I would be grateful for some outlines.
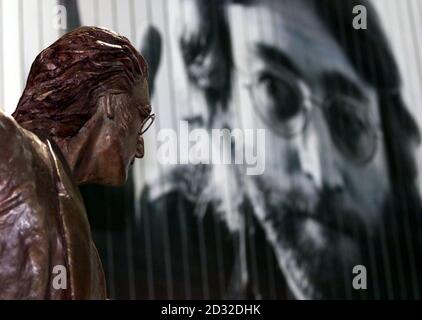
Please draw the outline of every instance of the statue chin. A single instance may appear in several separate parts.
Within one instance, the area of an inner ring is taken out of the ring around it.
[[[114,173],[116,174],[111,174],[95,180],[83,184],[95,184],[113,187],[119,187],[123,186],[126,182],[128,177],[128,175],[125,170],[121,170],[121,171]]]
[[[115,187],[119,187],[123,186],[126,182],[128,178],[128,174],[129,168],[127,167],[123,167],[114,175],[110,175],[110,177],[112,177],[111,181],[107,185]]]

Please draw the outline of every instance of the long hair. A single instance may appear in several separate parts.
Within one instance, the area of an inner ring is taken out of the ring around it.
[[[128,39],[108,30],[95,27],[81,27],[66,34],[40,53],[36,58],[31,67],[25,88],[13,116],[20,125],[35,133],[54,138],[70,137],[76,135],[83,126],[96,112],[98,99],[105,93],[131,93],[135,82],[147,76],[147,65],[145,60],[130,43]]]
[[[415,157],[415,151],[421,140],[419,128],[404,102],[402,91],[402,81],[399,69],[389,43],[381,25],[380,20],[374,8],[368,0],[307,0],[329,32],[340,46],[360,77],[377,91],[378,99],[378,108],[380,113],[391,187],[394,206],[394,214],[385,217],[384,226],[387,237],[381,242],[386,242],[388,247],[393,249],[393,254],[401,258],[391,262],[389,267],[397,274],[401,273],[406,287],[395,291],[393,295],[404,297],[417,297],[422,294],[422,277],[418,276],[418,272],[422,267],[421,235],[422,221],[421,217],[422,209],[420,195],[417,184],[417,167]],[[352,23],[355,16],[353,8],[358,5],[366,7],[367,13],[367,28],[356,30]],[[226,2],[238,3],[246,6],[259,3],[259,0],[221,0]]]
[[[384,141],[386,149],[395,214],[385,219],[385,229],[388,235],[386,241],[389,247],[394,249],[396,257],[402,257],[391,262],[391,269],[401,273],[406,287],[401,289],[404,297],[418,297],[422,292],[422,278],[417,274],[422,266],[422,253],[419,248],[422,242],[421,232],[422,222],[422,206],[417,181],[417,165],[415,159],[415,151],[421,140],[419,128],[404,102],[402,94],[402,81],[399,69],[394,56],[375,10],[367,0],[347,0],[343,1],[329,0],[318,0],[314,2],[318,12],[334,37],[341,46],[360,76],[376,90],[379,98],[379,111],[381,116]],[[367,11],[367,29],[354,30],[351,22],[354,17],[353,8],[358,5],[364,5]]]

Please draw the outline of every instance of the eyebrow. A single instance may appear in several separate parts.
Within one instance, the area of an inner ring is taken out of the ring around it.
[[[330,72],[325,74],[324,73],[322,80],[324,84],[326,89],[340,91],[340,93],[348,95],[352,95],[362,101],[367,101],[368,98],[359,85],[344,74],[337,72]]]
[[[303,79],[305,77],[297,65],[286,54],[276,47],[263,44],[258,44],[254,47],[258,55],[267,63],[277,66],[281,66],[291,72],[296,76]],[[334,89],[344,94],[352,95],[363,101],[367,101],[368,97],[364,93],[361,87],[354,81],[345,75],[336,71],[337,72],[329,72],[323,75],[322,80],[327,89]]]
[[[281,66],[291,72],[298,77],[303,78],[303,74],[294,62],[283,52],[279,49],[275,47],[264,44],[257,44],[255,47],[257,54],[267,63],[277,66]]]

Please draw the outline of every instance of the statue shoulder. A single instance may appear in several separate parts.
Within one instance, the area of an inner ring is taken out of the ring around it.
[[[19,131],[19,126],[14,119],[6,115],[0,111],[0,144],[2,147],[8,144],[9,139],[13,139],[13,140],[17,139],[16,135],[20,130]]]
[[[32,159],[32,155],[36,154],[42,158],[45,158],[48,151],[46,144],[39,139],[35,134],[22,128],[13,118],[6,115],[0,111],[0,162],[4,165],[12,165],[12,163],[20,162]],[[28,164],[28,168],[30,168],[29,163]]]
[[[14,178],[28,173],[32,168],[31,163],[33,150],[31,142],[31,134],[26,132],[13,118],[7,116],[0,112],[0,182],[15,174]]]
[[[47,146],[34,135],[30,132],[24,129],[12,118],[0,113],[0,214],[2,210],[2,202],[13,193],[19,192],[28,195],[26,191],[36,188],[36,186],[40,172],[48,172],[48,161]]]
[[[21,192],[26,188],[22,188],[25,184],[22,182],[25,180],[29,182],[33,175],[32,165],[32,155],[30,151],[30,146],[20,126],[11,118],[0,112],[0,198],[0,217],[5,214],[10,213],[8,209],[13,196],[17,191]]]
[[[49,258],[49,229],[47,215],[49,211],[49,199],[48,195],[52,195],[51,180],[48,171],[48,165],[41,156],[43,145],[34,135],[20,127],[15,120],[0,113],[0,250],[0,299],[14,299],[18,297],[31,298],[42,298],[45,293],[45,289],[48,279],[47,269]],[[33,145],[41,146],[40,150]]]
[[[28,148],[25,137],[24,136],[22,130],[16,122],[11,118],[7,116],[0,112],[0,181],[4,182],[5,176],[10,176],[15,166],[23,161],[27,153],[25,152]]]

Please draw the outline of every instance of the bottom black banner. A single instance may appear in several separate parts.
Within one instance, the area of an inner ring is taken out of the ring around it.
[[[281,319],[285,317],[305,315],[309,314],[313,316],[320,312],[325,318],[330,316],[341,317],[347,316],[357,319],[370,316],[379,317],[382,312],[388,313],[389,316],[403,316],[414,307],[417,312],[422,306],[419,302],[391,301],[358,302],[350,301],[156,301],[119,301],[110,300],[106,301],[0,301],[0,307],[4,313],[9,307],[12,314],[21,314],[27,312],[30,317],[34,317],[38,313],[42,316],[48,315],[56,317],[69,316],[73,318],[91,316],[97,319],[103,317],[114,317],[142,319],[275,319]]]

